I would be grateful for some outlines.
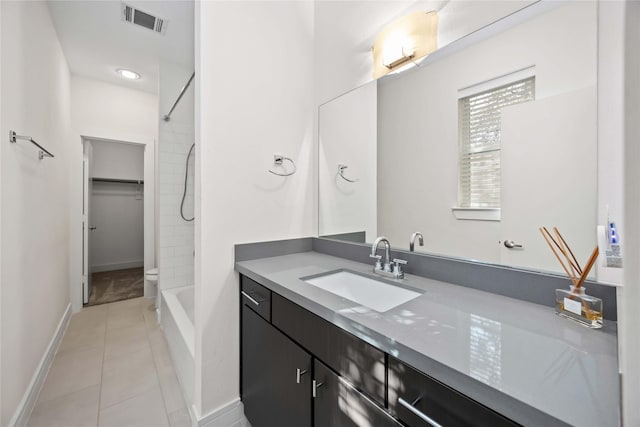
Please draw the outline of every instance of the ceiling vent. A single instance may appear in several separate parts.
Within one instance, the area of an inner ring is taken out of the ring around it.
[[[152,15],[148,13],[122,2],[122,20],[131,24],[143,27],[158,33],[164,34],[167,26],[167,21],[161,18]]]

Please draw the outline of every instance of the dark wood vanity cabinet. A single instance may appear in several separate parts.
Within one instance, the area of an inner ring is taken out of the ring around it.
[[[519,425],[474,401],[447,386],[394,358],[389,355],[388,387],[389,411],[399,419],[409,426],[429,426],[490,427],[511,427]]]
[[[246,415],[253,427],[351,427],[370,426],[374,427],[427,426],[516,426],[517,424],[400,361],[246,277],[241,275],[241,395]]]
[[[384,353],[263,287],[249,278],[241,276],[241,395],[246,416],[253,427],[304,427],[309,426],[346,427],[368,425],[378,427],[401,427],[383,408],[386,392],[386,359]],[[374,398],[361,393],[365,388]],[[317,394],[312,397],[315,382]]]

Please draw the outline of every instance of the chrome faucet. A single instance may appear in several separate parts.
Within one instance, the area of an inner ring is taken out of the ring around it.
[[[390,260],[390,254],[391,248],[389,240],[385,237],[380,236],[376,239],[372,246],[370,257],[376,259],[376,262],[374,268],[374,272],[378,274],[396,279],[403,279],[404,277],[403,265],[407,265],[407,261],[399,259]],[[381,260],[381,256],[376,254],[380,243],[384,243],[385,247],[385,258],[383,263]]]
[[[410,242],[410,252],[414,252],[415,241],[417,237],[418,238],[419,244],[420,246],[424,246],[424,241],[423,236],[421,232],[414,232],[411,237]]]
[[[390,243],[386,237],[381,236],[377,238],[373,244],[371,253],[370,257],[376,259],[375,270],[382,270],[387,272],[391,272],[390,255]],[[380,243],[384,243],[385,247],[385,260],[383,265],[381,262],[381,256],[376,254],[378,247]]]

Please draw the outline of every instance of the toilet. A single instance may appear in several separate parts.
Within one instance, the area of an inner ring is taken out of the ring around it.
[[[160,293],[158,289],[158,268],[153,268],[145,272],[145,280],[149,282],[155,289],[155,293],[156,303],[155,301],[156,310],[157,312],[160,302]]]
[[[157,286],[158,278],[158,268],[152,268],[154,269],[147,270],[145,273],[145,280],[146,280],[153,283],[153,284]]]

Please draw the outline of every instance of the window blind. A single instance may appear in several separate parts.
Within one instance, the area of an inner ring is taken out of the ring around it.
[[[500,168],[500,136],[501,108],[534,99],[535,93],[535,77],[531,77],[459,99],[459,206],[465,208],[500,208],[501,183]]]

